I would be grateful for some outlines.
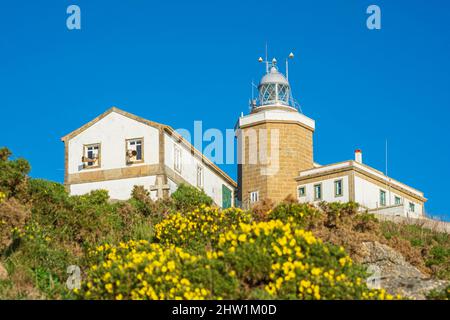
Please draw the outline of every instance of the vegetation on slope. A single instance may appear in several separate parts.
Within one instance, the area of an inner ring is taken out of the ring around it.
[[[401,252],[412,264],[432,275],[444,279],[449,279],[449,253],[450,243],[448,235],[417,227],[377,221],[373,216],[356,214],[357,204],[323,204],[318,208],[288,200],[275,208],[267,202],[249,212],[234,209],[222,210],[212,207],[212,200],[202,192],[183,185],[168,199],[152,201],[147,190],[136,186],[129,201],[111,203],[106,191],[95,191],[83,196],[69,196],[62,185],[48,181],[28,178],[29,165],[24,159],[10,160],[11,153],[6,149],[0,149],[0,266],[6,267],[9,276],[0,280],[0,299],[60,299],[83,298],[101,299],[156,298],[233,298],[328,299],[391,298],[384,291],[368,290],[363,280],[366,275],[358,263],[358,246],[362,241],[373,240],[385,243]],[[81,266],[82,274],[82,288],[76,293],[66,288],[67,267],[71,265]],[[442,298],[442,293],[434,293],[429,298]]]

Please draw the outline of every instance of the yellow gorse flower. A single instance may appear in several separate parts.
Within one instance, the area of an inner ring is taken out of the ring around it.
[[[252,264],[233,264],[239,259],[257,257],[255,263],[266,265],[266,270],[257,274],[257,282],[262,284],[263,291],[267,298],[294,297],[301,299],[331,299],[335,297],[354,297],[362,299],[388,299],[395,298],[384,291],[367,289],[362,278],[354,276],[351,272],[352,261],[343,248],[325,245],[310,232],[299,227],[292,216],[282,220],[276,219],[260,222],[253,221],[249,213],[233,208],[222,210],[205,206],[201,206],[191,212],[170,214],[154,227],[157,243],[150,243],[146,240],[122,242],[115,246],[104,244],[92,251],[92,257],[97,259],[96,263],[89,268],[87,280],[80,295],[92,299],[174,299],[211,299],[232,298],[231,294],[238,292],[242,281],[252,281]],[[221,277],[227,279],[230,290],[227,297],[216,292],[220,286],[212,285]],[[198,247],[202,250],[191,250]]]

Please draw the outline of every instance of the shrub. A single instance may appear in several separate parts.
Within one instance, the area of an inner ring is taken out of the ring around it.
[[[11,160],[9,159],[12,154],[10,150],[6,148],[0,148],[0,191],[4,193],[8,197],[14,197],[21,194],[26,184],[27,173],[28,174],[30,170],[29,162],[23,159]]]
[[[427,266],[436,265],[444,263],[449,261],[450,259],[450,248],[446,248],[442,246],[438,245],[435,246],[430,249],[430,255],[431,257],[426,261]]]
[[[293,222],[300,226],[304,227],[308,227],[312,224],[316,222],[317,218],[321,217],[321,212],[311,205],[312,204],[303,203],[283,202],[277,206],[268,214],[269,218],[274,220],[278,219],[285,222]]]
[[[192,211],[185,213],[178,212],[167,216],[163,221],[155,226],[156,237],[160,242],[168,244],[174,244],[180,246],[194,246],[198,245],[202,246],[214,244],[218,241],[219,235],[231,229],[235,228],[242,222],[251,222],[251,215],[248,213],[236,208],[230,208],[222,210],[201,205],[200,207]]]
[[[260,221],[264,221],[268,219],[268,215],[274,207],[274,204],[272,200],[268,199],[263,199],[255,204],[251,209],[252,212],[256,220]]]
[[[359,232],[366,232],[376,230],[376,229],[378,225],[378,220],[373,214],[365,213],[361,213],[355,217],[356,222],[354,226],[354,229]]]
[[[56,217],[69,207],[69,196],[64,186],[58,183],[40,179],[30,179],[28,183],[26,201],[31,205],[33,214],[38,221],[45,225],[51,225],[55,223]]]
[[[213,200],[202,190],[200,190],[194,187],[183,184],[180,184],[178,188],[171,196],[175,201],[175,205],[177,210],[191,210],[202,205],[206,205],[209,206],[213,204]]]
[[[343,203],[339,202],[333,202],[329,203],[325,202],[320,202],[319,206],[327,216],[327,219],[325,223],[328,228],[334,228],[338,227],[338,222],[348,217],[356,216],[359,206],[359,204],[352,202]]]
[[[12,198],[7,200],[3,199],[0,203],[0,255],[6,250],[11,248],[10,247],[13,243],[13,237],[12,230],[17,229],[22,229],[30,218],[31,214],[28,208],[20,203],[16,199]]]
[[[54,204],[59,205],[63,205],[67,203],[69,197],[64,185],[54,182],[42,179],[30,179],[28,182],[28,195],[34,206],[43,204],[44,205]]]
[[[388,299],[394,298],[383,291],[369,290],[364,282],[365,274],[363,270],[354,266],[342,247],[338,247],[324,244],[310,233],[289,223],[284,223],[278,219],[273,221],[248,224],[240,224],[239,228],[220,236],[218,250],[224,253],[224,260],[235,270],[242,283],[249,285],[261,285],[268,296],[273,299]],[[261,295],[260,291],[254,291],[257,293]],[[250,297],[254,297],[251,293]]]
[[[179,218],[173,220],[168,217],[167,224],[163,221],[160,226],[170,227],[170,232],[174,237],[167,237],[162,244],[151,244],[145,241],[122,243],[117,246],[101,245],[92,254],[92,264],[79,294],[79,298],[94,299],[223,299],[245,299],[260,298],[283,299],[393,299],[383,290],[369,290],[363,280],[365,273],[359,268],[355,266],[342,248],[324,244],[310,233],[292,224],[276,220],[266,222],[238,223],[225,230],[217,225],[221,220],[206,218],[207,224],[212,225],[212,230],[221,230],[216,240],[209,243],[204,250],[191,251],[192,247],[179,248],[177,244],[187,245],[177,234],[183,234],[188,226],[177,222]],[[199,221],[198,225],[192,227],[195,232],[193,236],[198,236],[205,225]],[[215,235],[215,231],[210,233],[205,229],[208,235]],[[213,209],[203,208],[206,213]]]
[[[433,290],[428,293],[426,297],[431,300],[450,300],[450,285],[447,286],[447,287],[441,290]]]
[[[151,217],[154,222],[159,222],[163,216],[174,210],[175,206],[174,201],[172,198],[167,197],[153,201],[150,196],[150,192],[142,186],[134,186],[131,199],[128,201],[137,211],[140,214],[147,217]]]
[[[119,216],[121,220],[121,232],[123,236],[122,240],[124,241],[133,239],[136,240],[151,240],[153,237],[152,219],[148,217],[143,215],[131,204],[127,202],[117,204],[117,211]]]
[[[59,239],[59,241],[71,243],[72,246],[77,245],[90,245],[94,246],[101,241],[118,241],[122,235],[121,230],[122,225],[120,216],[117,212],[117,205],[109,203],[109,199],[108,192],[104,190],[96,190],[88,194],[79,196],[72,196],[61,202],[49,202],[47,206],[43,203],[33,204],[33,216],[37,223],[48,228],[53,229],[53,235]],[[46,194],[53,199],[57,198],[58,192],[52,193],[51,192]],[[64,198],[63,193],[60,197]]]
[[[15,265],[14,269],[24,270],[35,286],[44,294],[46,298],[60,298],[67,293],[64,283],[67,276],[65,272],[68,265],[75,264],[77,260],[72,251],[65,249],[57,239],[53,238],[53,234],[51,229],[44,227],[34,221],[30,221],[27,225],[22,228],[13,228],[13,235],[18,247],[8,254],[8,259]]]
[[[152,213],[153,206],[153,202],[151,198],[150,197],[150,192],[142,186],[134,186],[131,195],[130,203],[143,215],[146,216],[150,216]]]
[[[154,299],[203,299],[213,297],[210,287],[209,279],[205,274],[208,264],[208,259],[197,255],[188,253],[182,249],[173,247],[165,247],[159,244],[150,244],[145,240],[122,243],[114,247],[108,245],[100,246],[91,254],[96,260],[97,264],[91,265],[81,291],[77,293],[80,298],[91,299]]]

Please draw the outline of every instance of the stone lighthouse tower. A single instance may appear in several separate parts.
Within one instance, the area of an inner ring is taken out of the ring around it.
[[[262,78],[258,86],[258,99],[252,101],[250,114],[241,116],[236,125],[236,136],[238,140],[238,199],[241,203],[242,207],[247,208],[264,199],[270,199],[276,203],[281,201],[289,195],[296,197],[296,178],[299,172],[313,167],[313,134],[315,127],[315,121],[300,113],[292,97],[290,85],[287,78],[278,69],[274,58],[270,65],[266,61],[266,73]]]

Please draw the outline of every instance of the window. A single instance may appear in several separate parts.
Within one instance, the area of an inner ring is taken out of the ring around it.
[[[261,86],[260,91],[260,95],[261,105],[265,105],[276,102],[276,84],[270,83],[269,84],[265,84]]]
[[[395,205],[401,205],[401,198],[397,196],[395,196]]]
[[[134,163],[143,162],[143,138],[138,138],[140,139],[132,139],[126,140],[126,155],[127,163]]]
[[[322,185],[321,184],[317,184],[315,185],[314,186],[314,200],[321,200],[322,198],[322,194],[321,189]]]
[[[340,180],[336,180],[334,183],[335,197],[338,197],[343,195],[343,181],[341,178]]]
[[[181,153],[181,149],[177,146],[174,146],[174,169],[179,173],[181,173],[182,167]]]
[[[409,204],[409,211],[411,212],[415,212],[415,204],[411,202]]]
[[[298,197],[304,197],[306,194],[306,190],[304,186],[300,187],[298,189]]]
[[[222,185],[222,209],[230,208],[232,205],[232,190],[227,187],[228,186]]]
[[[84,164],[84,168],[95,168],[100,167],[100,152],[101,148],[100,144],[93,144],[89,145],[85,145],[84,148],[82,160],[83,164]]]
[[[197,165],[197,187],[202,188],[203,188],[204,175],[203,174],[203,167],[199,165]]]
[[[250,193],[250,202],[253,203],[258,202],[259,198],[259,193],[258,191],[254,191]]]
[[[278,84],[278,100],[280,100],[280,102],[283,102],[287,104],[289,103],[289,86],[284,84]]]
[[[386,206],[386,192],[384,190],[380,190],[380,206]]]

